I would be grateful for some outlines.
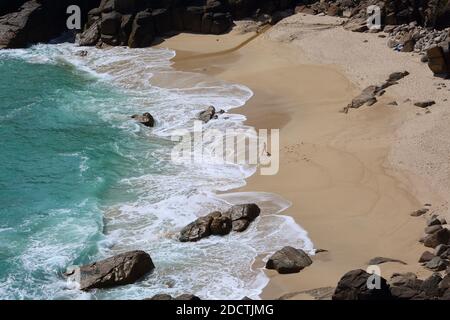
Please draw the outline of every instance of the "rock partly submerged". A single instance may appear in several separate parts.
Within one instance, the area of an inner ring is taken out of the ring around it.
[[[212,235],[222,236],[228,234],[232,231],[238,232],[242,232],[246,230],[252,221],[253,222],[260,214],[260,208],[255,204],[243,204],[232,206],[229,210],[223,213],[216,211],[197,219],[182,229],[180,233],[179,240],[182,242],[195,242]]]
[[[78,267],[69,267],[65,275],[73,281],[78,282],[81,290],[87,290],[99,288],[107,288],[125,285],[134,283],[153,270],[155,267],[149,254],[143,251],[130,251],[96,262]]]

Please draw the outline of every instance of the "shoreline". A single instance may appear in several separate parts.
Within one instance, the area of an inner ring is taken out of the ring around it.
[[[297,28],[311,27],[303,31],[310,41],[319,34],[347,34],[349,43],[359,37],[373,39],[377,35],[352,33],[340,29],[340,22],[337,18],[296,15],[287,19],[286,25],[281,22],[264,34],[233,50],[226,50],[236,46],[236,32],[222,36],[181,34],[163,42],[160,46],[176,50],[175,69],[205,73],[224,80],[245,85],[254,92],[254,96],[239,112],[247,117],[246,123],[256,128],[281,128],[280,173],[276,176],[263,177],[257,174],[247,179],[247,186],[237,191],[274,192],[294,204],[282,214],[292,216],[299,225],[307,231],[316,248],[329,250],[313,257],[314,264],[297,274],[279,275],[272,271],[265,271],[270,280],[260,297],[264,299],[275,299],[287,294],[293,299],[327,299],[342,275],[349,270],[367,267],[367,261],[377,256],[403,260],[408,264],[388,263],[381,265],[382,276],[388,279],[393,272],[415,272],[422,278],[430,274],[416,261],[424,249],[418,241],[422,234],[423,219],[410,217],[409,213],[420,208],[426,202],[445,206],[445,201],[425,184],[419,172],[415,173],[395,165],[390,151],[402,141],[395,136],[418,110],[402,104],[402,82],[388,91],[375,106],[352,110],[346,115],[338,112],[357,95],[366,83],[375,84],[389,75],[389,68],[384,68],[375,74],[367,73],[365,79],[340,61],[330,61],[329,56],[319,64],[314,58],[322,58],[323,50],[315,57],[303,47],[305,43],[290,43],[302,37],[289,31],[289,19],[305,19]],[[377,45],[375,54],[381,50],[390,51],[386,46]],[[399,100],[400,106],[394,107],[387,105],[393,100]],[[394,53],[404,60],[411,58]],[[356,65],[363,62],[359,56]]]

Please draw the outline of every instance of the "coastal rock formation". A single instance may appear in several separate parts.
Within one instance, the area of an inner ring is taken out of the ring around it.
[[[431,248],[436,248],[438,245],[443,244],[449,244],[450,236],[450,231],[447,229],[442,229],[432,234],[428,235],[424,238],[424,246]]]
[[[266,269],[274,269],[278,271],[278,273],[283,274],[297,273],[312,264],[312,260],[303,250],[294,248],[289,246],[287,246],[274,253],[269,259],[266,264]]]
[[[132,118],[134,119],[145,126],[149,127],[153,127],[155,123],[155,121],[153,117],[150,113],[145,113],[141,115],[133,115]]]
[[[148,273],[152,271],[155,267],[149,254],[142,251],[130,251],[87,265],[79,267],[79,270],[73,269],[65,274],[74,280],[79,281],[80,289],[83,290],[88,290],[96,288],[106,288],[130,284],[134,283]]]
[[[197,219],[182,229],[180,233],[179,240],[182,242],[195,242],[212,235],[216,235],[221,236],[229,234],[232,231],[241,232],[246,230],[252,221],[253,221],[260,215],[260,208],[255,204],[244,204],[242,205],[237,205],[233,206],[225,213],[218,212],[213,212],[203,217]]]
[[[359,108],[364,105],[371,106],[377,102],[377,96],[384,95],[385,89],[398,83],[398,81],[409,75],[409,71],[404,71],[402,72],[395,72],[389,75],[388,79],[380,85],[376,86],[377,85],[372,85],[364,89],[361,94],[354,98],[351,103],[348,104],[343,110],[344,113],[347,113],[350,108]]]
[[[48,0],[31,0],[27,1],[13,0],[1,1],[0,10],[0,49],[5,48],[21,48],[33,43],[42,42],[46,42],[59,35],[63,32],[67,32],[66,21],[68,17],[66,12],[69,5],[78,5],[83,11],[87,11],[93,7],[98,5],[99,1],[77,0],[60,0],[56,1]]]
[[[372,283],[370,277],[375,276],[368,273],[363,270],[359,269],[350,271],[341,278],[332,297],[333,300],[388,300],[392,299],[391,293],[388,285],[385,279],[379,276],[379,288],[372,288],[368,286],[368,283]]]

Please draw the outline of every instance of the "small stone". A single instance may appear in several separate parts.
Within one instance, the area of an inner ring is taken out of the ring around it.
[[[432,259],[436,257],[435,255],[428,251],[425,251],[421,256],[419,259],[419,263],[423,263],[431,261]]]
[[[420,209],[411,213],[410,215],[414,217],[418,217],[423,215],[427,213],[430,210],[427,208],[422,208],[424,209]]]
[[[435,101],[433,100],[426,100],[428,101],[417,102],[413,104],[416,106],[422,108],[426,108],[431,106],[435,104]]]

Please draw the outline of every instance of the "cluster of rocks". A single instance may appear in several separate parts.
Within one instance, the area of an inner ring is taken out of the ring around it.
[[[450,39],[450,28],[439,30],[427,28],[417,25],[417,22],[411,22],[413,23],[395,26],[385,26],[383,31],[389,34],[387,43],[388,47],[392,48],[398,51],[405,52],[425,53],[430,48],[436,46],[445,46]]]
[[[342,111],[347,114],[350,108],[359,108],[364,105],[371,106],[377,102],[377,98],[385,93],[385,89],[389,87],[398,83],[398,81],[409,75],[409,71],[405,71],[401,72],[397,72],[390,74],[388,78],[385,82],[380,85],[372,85],[364,89],[361,94],[354,98],[351,103],[348,104]]]
[[[394,273],[389,281],[381,277],[369,274],[361,269],[351,271],[347,273],[340,279],[333,296],[333,300],[450,300],[450,231],[447,227],[447,223],[445,218],[433,214],[428,217],[424,236],[420,241],[427,247],[433,249],[433,252],[426,251],[420,256],[419,261],[425,268],[433,272],[433,274],[424,280],[419,279],[414,273]],[[420,217],[429,214],[431,205],[427,204],[424,208],[418,210],[411,213],[412,217]],[[370,261],[369,264],[386,260],[377,258]]]
[[[275,23],[293,12],[298,0],[175,0],[61,0],[57,1],[47,0],[7,0],[0,3],[0,48],[14,48],[25,47],[30,44],[40,42],[47,42],[62,33],[67,32],[66,21],[68,17],[66,11],[69,5],[77,5],[81,8],[83,28],[78,36],[79,45],[127,45],[131,47],[145,47],[151,45],[155,37],[171,34],[182,31],[209,34],[220,34],[228,31],[233,24],[233,19],[269,17],[270,23]]]
[[[374,276],[360,269],[356,269],[348,272],[341,278],[332,297],[333,300],[450,300],[450,276],[448,273],[443,277],[438,273],[433,274],[425,280],[420,280],[414,273],[393,274],[389,281],[380,276],[377,280],[372,279]],[[367,284],[374,284],[372,286]]]
[[[216,211],[197,219],[182,229],[180,233],[179,240],[182,242],[195,242],[212,235],[223,236],[228,234],[232,231],[239,232],[245,231],[249,226],[260,214],[260,208],[255,204],[244,204],[232,206],[228,211],[223,213]]]

